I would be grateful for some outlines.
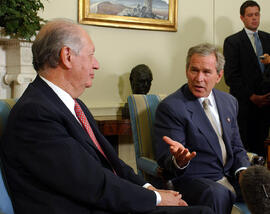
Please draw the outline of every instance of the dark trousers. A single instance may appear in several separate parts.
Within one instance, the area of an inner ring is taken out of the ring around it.
[[[156,209],[150,212],[143,214],[215,214],[209,207],[199,206],[180,207],[170,206],[165,207],[164,205],[163,207],[159,206],[161,207],[156,207]],[[104,211],[99,210],[101,211],[94,211],[93,214],[115,214],[117,213],[113,213]],[[130,214],[132,213],[128,213],[126,214]],[[140,214],[142,214],[141,212]]]
[[[176,191],[179,191],[182,195],[183,200],[185,200],[190,206],[195,205],[209,206],[216,214],[230,214],[232,209],[233,204],[234,204],[236,199],[236,195],[222,185],[214,181],[208,179],[202,178],[196,178],[194,179],[188,179],[184,181],[180,182],[174,183],[174,187]]]
[[[166,206],[161,207],[157,206],[156,209],[150,212],[143,214],[216,214],[208,207],[199,206],[181,207],[170,206],[164,207]],[[96,211],[92,214],[116,214],[114,213],[103,211]],[[129,214],[131,214],[130,212]],[[141,212],[140,214],[142,214]]]
[[[209,207],[197,206],[192,206],[188,207],[158,207],[153,211],[146,214],[214,214],[214,213]]]

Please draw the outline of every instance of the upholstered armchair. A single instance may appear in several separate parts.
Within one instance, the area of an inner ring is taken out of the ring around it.
[[[153,131],[153,126],[155,118],[155,112],[158,105],[160,101],[160,97],[156,95],[137,95],[135,94],[128,97],[128,103],[131,123],[132,133],[135,150],[137,169],[138,174],[144,177],[147,181],[152,183],[154,185],[159,186],[163,186],[163,180],[161,174],[162,171],[155,160],[155,155],[154,148],[152,143]]]
[[[128,102],[131,124],[133,139],[135,150],[136,161],[138,174],[144,177],[146,180],[154,185],[158,185],[157,187],[172,189],[173,187],[170,182],[164,178],[164,174],[162,169],[158,165],[155,158],[154,146],[152,142],[153,134],[153,127],[155,120],[155,112],[158,105],[161,100],[160,96],[152,94],[144,95],[139,94],[135,94],[128,97]],[[232,214],[250,214],[247,207],[244,203],[236,203],[233,208]],[[252,153],[247,153],[251,161],[257,155]]]
[[[3,170],[1,160],[1,156],[0,158],[0,214],[14,214],[14,212],[10,196],[8,189],[7,182],[6,184],[5,174]],[[3,100],[0,100],[0,135],[1,137],[4,129],[5,129],[7,121],[8,116],[11,109],[16,102],[16,100],[14,99],[7,99]]]

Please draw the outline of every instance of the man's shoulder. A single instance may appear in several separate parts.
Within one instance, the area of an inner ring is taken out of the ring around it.
[[[263,31],[259,30],[258,32],[260,36],[262,36],[266,37],[270,39],[270,33]]]
[[[197,100],[191,92],[189,91],[188,86],[189,85],[185,84],[184,85],[171,94],[166,97],[166,98],[162,100],[159,106],[159,108],[168,110],[169,109],[177,111],[180,109],[184,110],[186,108],[187,104],[196,100]]]
[[[236,98],[230,94],[224,91],[222,91],[218,89],[213,88],[215,89],[213,89],[214,94],[223,100],[225,101],[223,102],[236,102]]]
[[[242,30],[229,36],[225,38],[225,42],[228,41],[236,41],[240,39],[244,34],[245,33],[244,30]]]
[[[182,91],[182,87],[178,89],[174,92],[170,94],[160,102],[164,103],[171,104],[171,103],[180,102],[184,99],[184,96]]]

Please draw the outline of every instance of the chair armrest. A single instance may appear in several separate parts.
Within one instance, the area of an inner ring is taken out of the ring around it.
[[[156,161],[148,158],[146,157],[141,157],[137,159],[137,167],[144,172],[148,174],[156,177],[159,176],[158,169],[159,171],[159,167]]]
[[[251,214],[249,210],[248,209],[247,205],[245,203],[241,202],[236,202],[233,206],[235,207],[239,214]],[[233,211],[232,213],[234,213]]]
[[[250,163],[256,155],[257,157],[258,155],[256,153],[248,152],[247,153]]]
[[[255,153],[247,152],[248,157],[251,163],[251,165],[264,165],[265,161],[264,157],[260,156],[259,156]]]

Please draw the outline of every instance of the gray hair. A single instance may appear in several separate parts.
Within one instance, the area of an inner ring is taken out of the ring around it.
[[[220,73],[221,70],[223,70],[225,61],[223,54],[221,53],[220,52],[217,47],[211,44],[207,43],[203,43],[201,44],[200,44],[190,48],[188,51],[188,53],[186,59],[186,70],[188,70],[190,63],[191,58],[194,54],[198,54],[202,56],[208,56],[212,54],[214,54],[216,58],[216,67],[217,73]]]
[[[65,45],[70,48],[76,53],[74,54],[79,54],[80,50],[82,47],[82,43],[80,37],[81,36],[78,32],[79,27],[75,24],[70,21],[66,20],[57,20],[49,22],[43,26],[32,45],[33,63],[34,68],[38,72],[42,71],[45,67],[56,68],[58,64],[61,50]]]

